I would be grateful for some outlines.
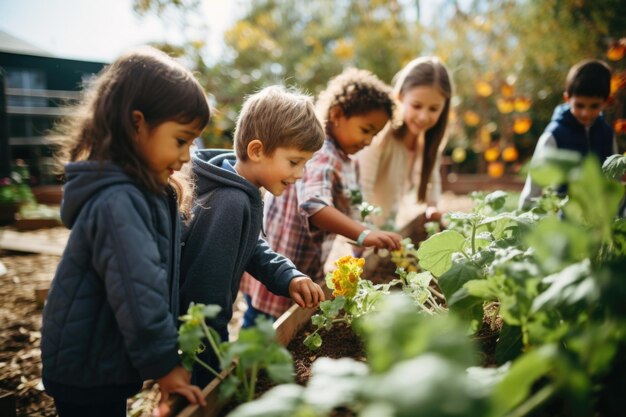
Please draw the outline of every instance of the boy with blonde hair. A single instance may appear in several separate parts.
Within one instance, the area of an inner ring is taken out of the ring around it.
[[[192,156],[192,170],[196,177],[197,196],[183,250],[181,270],[182,275],[181,306],[184,312],[191,302],[220,305],[222,309],[219,316],[207,323],[219,332],[223,340],[228,340],[227,325],[232,316],[232,307],[238,291],[241,278],[245,271],[254,276],[273,293],[291,298],[302,307],[315,307],[325,298],[322,289],[307,276],[299,271],[290,260],[273,251],[260,235],[263,231],[263,207],[261,187],[277,197],[302,177],[305,164],[324,143],[324,131],[316,117],[311,97],[274,85],[247,97],[237,121],[234,142],[235,152],[207,149],[196,151]],[[213,377],[207,372],[199,368],[194,371],[195,382],[202,387]],[[213,365],[217,364],[207,350],[200,358]]]

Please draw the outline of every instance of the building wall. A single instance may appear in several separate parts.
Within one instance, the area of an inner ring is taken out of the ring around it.
[[[29,167],[34,185],[55,183],[56,179],[51,171],[53,149],[45,136],[64,111],[63,107],[76,102],[84,83],[103,69],[106,63],[65,59],[46,56],[39,56],[0,51],[0,69],[4,76],[6,110],[0,109],[0,116],[5,118],[8,132],[0,132],[0,150],[8,149],[9,158],[3,155],[0,159],[0,178],[5,176],[11,171],[8,165],[13,164],[16,159],[23,159]],[[15,94],[16,89],[24,90],[27,95]]]

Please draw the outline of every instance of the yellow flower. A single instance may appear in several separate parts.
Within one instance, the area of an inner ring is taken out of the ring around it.
[[[358,282],[363,272],[363,268],[365,261],[363,258],[355,258],[351,256],[343,256],[336,261],[335,264],[338,268],[333,271],[332,278],[332,283],[334,287],[333,295],[336,296],[341,295],[349,299],[353,297],[356,293]]]

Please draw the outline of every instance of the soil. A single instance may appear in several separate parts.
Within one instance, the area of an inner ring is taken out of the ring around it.
[[[0,277],[0,395],[5,391],[13,394],[18,416],[47,417],[56,416],[52,399],[44,393],[41,379],[40,342],[41,310],[35,301],[34,291],[42,284],[46,286],[50,279],[49,275],[56,267],[59,257],[48,255],[25,255],[5,252],[0,258],[8,272]]]

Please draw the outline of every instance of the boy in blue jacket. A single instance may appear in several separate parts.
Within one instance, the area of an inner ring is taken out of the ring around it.
[[[192,155],[192,169],[196,179],[196,199],[183,250],[181,269],[183,282],[181,288],[181,306],[185,312],[190,303],[217,304],[223,308],[217,317],[207,323],[228,341],[227,325],[232,316],[232,309],[243,273],[247,272],[261,281],[273,293],[291,298],[302,307],[315,307],[325,298],[321,287],[297,269],[291,261],[272,250],[263,238],[263,202],[260,187],[278,197],[302,177],[305,164],[322,145],[325,137],[321,124],[316,118],[311,97],[276,86],[266,88],[246,99],[238,119],[234,139],[235,154],[229,151],[205,149],[197,151]],[[206,385],[213,378],[210,373],[199,367],[193,370],[194,381],[200,386]],[[215,359],[207,348],[199,357],[207,363],[217,367]]]
[[[565,149],[578,152],[584,157],[589,153],[594,153],[601,163],[610,155],[617,153],[617,146],[613,130],[606,122],[601,113],[607,104],[610,93],[611,71],[610,67],[602,61],[596,60],[584,60],[573,66],[568,73],[566,80],[566,89],[563,95],[565,102],[555,108],[551,121],[539,139],[534,152],[533,160],[539,160],[549,148]],[[532,204],[532,200],[541,195],[541,187],[533,183],[529,174],[520,197],[519,208],[529,208]]]

